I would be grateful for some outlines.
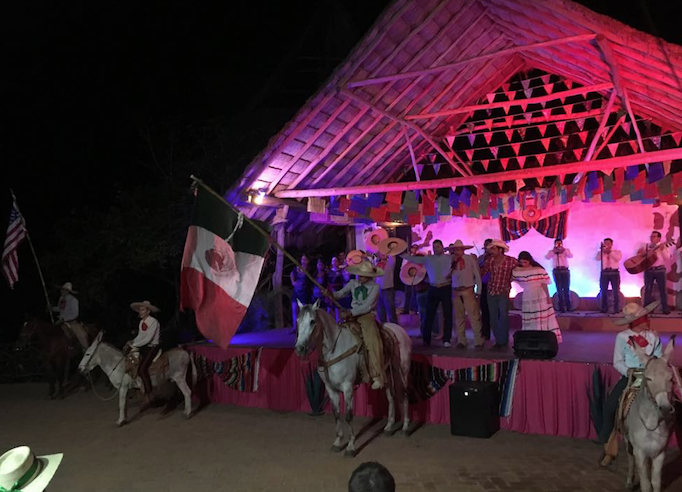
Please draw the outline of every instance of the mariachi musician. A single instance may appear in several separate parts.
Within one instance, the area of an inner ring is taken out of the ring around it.
[[[663,314],[669,314],[670,311],[667,303],[666,284],[666,264],[670,257],[666,243],[661,243],[661,233],[658,231],[652,231],[650,238],[650,242],[639,249],[638,254],[644,257],[647,267],[644,273],[644,282],[645,286],[644,297],[644,305],[649,305],[652,301],[653,285],[655,281],[658,287]]]

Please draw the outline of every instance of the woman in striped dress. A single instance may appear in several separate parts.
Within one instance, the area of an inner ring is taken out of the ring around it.
[[[562,341],[561,334],[548,290],[550,278],[545,269],[533,259],[529,252],[524,251],[519,254],[519,266],[512,271],[512,281],[520,285],[523,289],[522,316],[522,330],[550,330],[554,332],[558,341]]]

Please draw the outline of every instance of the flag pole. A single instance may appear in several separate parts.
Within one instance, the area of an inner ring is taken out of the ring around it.
[[[13,201],[13,205],[15,206],[17,211],[21,217],[21,219],[24,223],[24,228],[26,233],[26,237],[35,262],[36,264],[45,297],[47,310],[52,324],[54,324],[54,319],[52,314],[52,310],[42,271],[34,248],[27,228],[25,219],[18,206],[17,200],[12,188],[10,190]]]
[[[258,232],[267,238],[268,242],[273,245],[278,249],[307,276],[310,281],[323,292],[328,291],[325,287],[318,283],[316,279],[308,272],[301,265],[291,254],[286,251],[284,247],[271,237],[269,233],[263,229],[254,221],[242,214],[244,220]],[[189,177],[198,185],[217,198],[236,213],[241,214],[241,212],[236,207],[225,200],[224,197],[211,188],[200,179],[193,175]],[[344,309],[337,300],[330,296],[329,299],[340,309]]]

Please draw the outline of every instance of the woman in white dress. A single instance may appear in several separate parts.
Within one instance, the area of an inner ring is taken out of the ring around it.
[[[524,251],[519,254],[519,266],[512,271],[512,281],[520,285],[523,289],[522,306],[522,330],[549,330],[554,332],[559,342],[563,341],[548,290],[550,278],[545,269],[533,259],[529,252]]]

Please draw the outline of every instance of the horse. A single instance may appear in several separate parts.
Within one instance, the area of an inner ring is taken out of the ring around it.
[[[626,486],[631,489],[635,483],[635,463],[640,481],[641,492],[661,492],[661,473],[667,445],[674,426],[673,385],[675,369],[670,365],[674,347],[674,338],[671,338],[660,358],[647,355],[644,350],[635,343],[635,352],[644,365],[644,372],[640,390],[634,400],[624,422],[623,436],[628,454],[628,470]]]
[[[35,339],[43,359],[43,363],[49,384],[49,391],[48,395],[50,399],[63,396],[64,388],[69,379],[69,372],[72,362],[78,359],[83,353],[79,342],[70,340],[59,324],[52,324],[37,318],[32,318],[24,323],[15,346],[16,350],[22,350]],[[84,325],[90,341],[95,338],[96,333],[94,325]]]
[[[140,377],[133,378],[126,372],[125,363],[125,355],[118,349],[102,341],[102,333],[100,333],[88,348],[79,365],[79,371],[85,375],[99,365],[109,379],[111,383],[119,391],[119,417],[116,424],[120,427],[127,423],[127,393],[130,388],[143,389],[143,384]],[[192,386],[196,385],[197,375],[196,367],[193,360],[184,349],[172,349],[162,355],[168,357],[168,369],[162,373],[151,374],[152,385],[155,387],[166,381],[173,380],[183,395],[185,404],[184,415],[187,420],[192,416],[191,390],[187,383],[187,372],[191,365],[191,378]]]
[[[354,390],[356,384],[360,381],[361,371],[365,364],[365,356],[359,346],[356,337],[347,327],[338,325],[335,319],[321,307],[319,300],[311,305],[304,305],[299,301],[300,310],[297,325],[297,338],[294,350],[299,357],[304,357],[312,351],[313,345],[321,339],[319,374],[324,383],[332,405],[336,426],[336,437],[331,449],[335,452],[339,452],[345,448],[345,455],[352,457],[356,454],[355,441],[356,437],[352,426]],[[388,421],[384,429],[385,434],[392,434],[395,421],[395,396],[400,400],[403,418],[402,433],[408,435],[409,420],[407,391],[412,345],[411,340],[403,328],[397,324],[387,323],[382,326],[396,339],[397,343],[392,352],[393,360],[388,361],[387,384],[385,390],[389,405]],[[350,432],[347,444],[343,447],[344,433],[340,415],[340,396],[343,392],[345,405],[345,420]]]

